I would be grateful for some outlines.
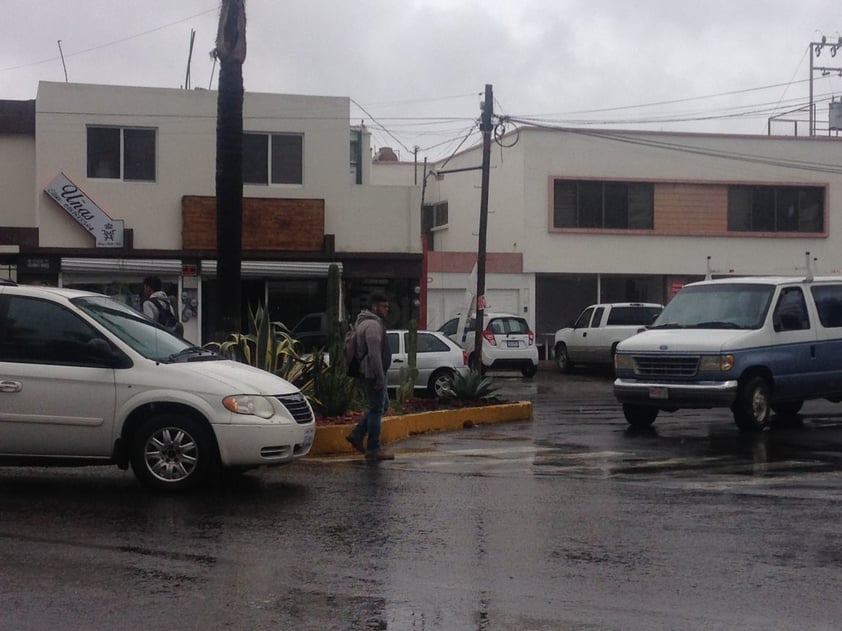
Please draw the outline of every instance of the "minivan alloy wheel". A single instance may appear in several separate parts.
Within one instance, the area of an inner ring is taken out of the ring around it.
[[[135,435],[131,457],[132,467],[139,480],[149,486],[163,490],[180,490],[194,486],[206,477],[214,465],[212,439],[205,428],[193,419],[171,414],[163,414],[150,419],[141,426]]]

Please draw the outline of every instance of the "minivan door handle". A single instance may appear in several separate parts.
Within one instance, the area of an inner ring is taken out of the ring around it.
[[[22,391],[22,384],[19,382],[8,380],[0,381],[0,392],[14,393]]]

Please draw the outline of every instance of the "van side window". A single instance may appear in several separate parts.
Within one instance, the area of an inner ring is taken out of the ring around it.
[[[45,300],[20,296],[5,296],[0,299],[0,361],[26,363],[85,366],[99,366],[102,361],[91,348],[91,341],[101,337],[94,329],[75,314],[59,305]]]
[[[797,287],[789,287],[782,290],[773,314],[773,322],[775,331],[801,330],[810,328],[809,318],[803,293],[801,289]]]
[[[821,324],[825,327],[829,328],[836,327],[842,327],[842,285],[819,285],[811,287],[811,292],[815,302]]]

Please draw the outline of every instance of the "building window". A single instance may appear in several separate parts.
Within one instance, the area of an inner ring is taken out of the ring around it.
[[[739,232],[796,232],[819,233],[824,232],[824,189],[819,187],[771,186],[751,186],[735,185],[728,188],[728,230]]]
[[[362,133],[360,129],[352,129],[350,133],[350,166],[351,184],[362,185]]]
[[[107,127],[87,127],[87,174],[89,178],[118,179],[129,181],[155,181],[156,171],[156,133],[154,129]]]
[[[654,185],[650,183],[559,180],[554,180],[553,225],[557,228],[628,229],[652,229],[654,224]]]
[[[422,219],[423,224],[422,229],[426,231],[448,226],[448,201],[432,204],[424,204]]]
[[[245,133],[243,137],[243,181],[247,184],[303,184],[303,134],[275,134]]]

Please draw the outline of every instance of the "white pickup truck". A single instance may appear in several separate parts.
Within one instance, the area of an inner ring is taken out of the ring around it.
[[[619,342],[643,330],[654,321],[663,309],[662,305],[654,303],[607,303],[591,305],[581,313],[572,326],[558,330],[555,335],[554,348],[556,361],[559,371],[563,373],[570,372],[576,364],[586,364],[607,366],[612,365],[615,348]]]

